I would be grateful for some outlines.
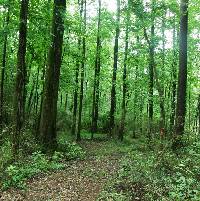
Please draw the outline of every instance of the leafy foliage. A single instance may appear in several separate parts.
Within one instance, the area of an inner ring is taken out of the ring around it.
[[[110,200],[121,200],[120,196],[125,200],[132,200],[136,199],[149,200],[181,200],[200,200],[199,169],[200,162],[199,158],[200,150],[199,151],[200,143],[193,143],[190,148],[186,148],[182,154],[178,156],[171,152],[167,148],[161,151],[155,150],[152,151],[148,150],[142,152],[138,150],[133,150],[128,153],[121,161],[121,167],[119,172],[115,179],[108,184],[105,191],[100,195],[99,199],[105,200],[109,200],[109,198],[113,198]],[[116,195],[120,195],[117,199]]]
[[[70,160],[74,159],[81,158],[83,157],[85,153],[80,146],[79,146],[75,143],[68,143],[64,145],[62,145],[63,149],[63,152],[61,152],[55,151],[52,157],[48,157],[48,156],[39,151],[33,153],[30,157],[31,158],[27,158],[27,161],[23,161],[18,163],[15,163],[10,165],[6,168],[4,177],[3,182],[3,188],[5,189],[10,187],[25,188],[25,184],[26,180],[34,176],[39,173],[44,173],[53,170],[57,170],[62,169],[65,167],[64,160]]]
[[[29,161],[22,163],[10,165],[6,168],[6,174],[3,183],[3,187],[4,189],[12,186],[14,187],[23,188],[25,187],[25,182],[27,179],[32,177],[37,174],[42,172],[46,172],[50,170],[57,170],[65,167],[64,166],[64,165],[58,162],[58,158],[61,156],[57,154],[59,153],[55,153],[51,160],[45,155],[40,152],[37,152],[33,153]]]

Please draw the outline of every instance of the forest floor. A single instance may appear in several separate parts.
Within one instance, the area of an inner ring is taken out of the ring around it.
[[[20,200],[28,200],[32,201],[37,200],[37,201],[44,200],[54,200],[85,201],[91,201],[96,200],[101,191],[103,191],[105,184],[109,185],[108,183],[117,172],[119,169],[120,160],[122,159],[124,149],[115,146],[115,148],[112,147],[112,143],[104,141],[85,141],[80,144],[86,152],[86,157],[83,159],[67,161],[65,163],[65,169],[39,174],[26,182],[26,189],[23,190],[12,188],[8,190],[1,193],[0,198],[1,201],[6,200],[6,201],[13,200],[11,201]]]
[[[200,201],[200,173],[199,169],[200,163],[200,142],[194,140],[190,142],[182,149],[175,153],[170,149],[171,145],[166,139],[165,143],[156,138],[151,144],[147,145],[146,138],[140,137],[135,139],[127,138],[122,142],[101,137],[94,140],[89,140],[88,136],[79,144],[74,143],[68,139],[64,138],[65,142],[69,143],[64,146],[65,153],[69,153],[68,146],[72,146],[71,153],[79,156],[70,160],[66,155],[58,160],[54,161],[53,157],[47,160],[47,156],[39,152],[32,154],[27,163],[22,161],[18,164],[11,164],[6,170],[8,175],[1,178],[5,180],[0,183],[0,187],[4,184],[9,184],[5,190],[0,192],[0,201],[15,201],[19,200],[28,201],[125,201],[176,201],[189,200]]]

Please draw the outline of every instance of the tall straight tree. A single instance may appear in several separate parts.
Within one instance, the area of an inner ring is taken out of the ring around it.
[[[129,8],[130,0],[128,0],[128,3],[126,13],[127,11],[126,18],[126,28],[125,41],[125,45],[124,60],[123,77],[123,89],[122,106],[121,123],[120,131],[118,136],[121,141],[123,140],[124,130],[125,125],[126,109],[126,104],[127,88],[127,61],[128,57],[129,39],[129,29],[130,13]]]
[[[4,25],[5,31],[3,46],[2,64],[1,73],[0,91],[0,131],[2,131],[3,123],[3,111],[4,95],[4,85],[5,75],[6,63],[7,49],[8,33],[8,27],[10,19],[10,1],[7,6],[5,7],[7,7],[6,12],[6,16]]]
[[[177,47],[176,40],[177,42],[176,31],[176,18],[174,14],[173,25],[173,53],[172,70],[172,74],[171,87],[172,91],[171,98],[171,107],[170,124],[170,133],[173,133],[174,126],[175,114],[176,100],[176,96],[177,80],[177,55],[178,57],[177,51]]]
[[[149,80],[148,103],[148,116],[149,120],[148,137],[150,140],[152,131],[153,115],[153,96],[154,78],[154,70],[155,60],[154,56],[155,52],[155,45],[154,41],[155,33],[154,20],[153,20],[151,28],[151,34],[150,41],[147,35],[146,29],[144,29],[144,35],[148,43],[149,47]]]
[[[17,68],[15,86],[14,110],[14,124],[13,139],[12,137],[13,143],[13,154],[15,158],[18,156],[20,141],[20,135],[24,120],[25,106],[25,95],[26,75],[26,65],[25,61],[26,53],[27,31],[27,24],[28,8],[29,0],[22,0],[21,3],[20,15],[19,34],[19,41],[17,57]]]
[[[179,50],[179,70],[178,79],[177,100],[176,114],[175,133],[175,140],[174,138],[173,148],[177,149],[176,148],[181,145],[181,136],[183,135],[184,131],[185,120],[186,110],[186,104],[187,74],[187,48],[188,28],[188,0],[181,0],[180,9],[181,14],[180,19],[180,29]]]
[[[112,81],[111,94],[111,98],[110,115],[110,131],[110,135],[112,135],[113,128],[115,127],[115,118],[116,102],[116,78],[117,74],[118,60],[118,48],[120,29],[120,0],[117,0],[117,12],[116,29],[115,41],[114,50],[114,57],[113,70]]]
[[[83,20],[83,30],[82,47],[82,55],[81,68],[81,72],[80,89],[79,106],[78,122],[77,135],[77,141],[80,141],[81,139],[81,134],[80,136],[81,128],[82,115],[83,103],[84,87],[84,76],[85,68],[86,52],[86,0],[82,0],[81,5],[82,9],[81,7],[82,10],[84,5],[84,17],[82,18]]]
[[[199,125],[198,130],[198,134],[200,134],[200,94],[199,94],[197,108],[197,115],[198,113],[197,117],[198,119],[197,120]]]
[[[80,62],[79,57],[78,55],[77,58],[76,64],[75,75],[75,86],[74,90],[73,105],[73,119],[71,131],[72,135],[75,135],[76,129],[76,122],[77,116],[78,100],[78,78],[79,74]],[[79,37],[78,42],[78,48],[80,52],[81,39]],[[79,55],[79,53],[77,54]]]
[[[98,112],[99,98],[99,82],[100,76],[100,60],[101,54],[100,56],[101,48],[101,32],[100,34],[101,28],[101,0],[99,0],[98,18],[98,27],[97,34],[96,51],[95,68],[94,82],[93,91],[93,96],[92,113],[92,130],[91,128],[92,133],[92,137],[93,139],[93,135],[97,130]]]
[[[43,146],[45,151],[49,149],[55,149],[57,145],[56,138],[56,127],[57,107],[58,93],[59,83],[60,71],[62,60],[62,50],[64,30],[64,16],[66,9],[66,0],[54,0],[54,4],[52,24],[52,31],[51,29],[52,41],[49,50],[48,59],[48,63],[45,75],[44,91],[43,96],[43,101],[41,110],[40,129],[40,135]]]
[[[75,86],[74,90],[73,105],[73,119],[71,131],[72,135],[75,135],[76,129],[77,116],[78,100],[78,82],[79,80],[78,79],[80,66],[80,62],[81,48],[80,50],[81,46],[81,38],[82,37],[78,36],[78,49],[76,65],[75,74]],[[78,0],[78,4],[80,11],[80,25],[79,29],[81,30],[82,24],[82,16],[83,8],[81,4],[80,6],[80,0]]]

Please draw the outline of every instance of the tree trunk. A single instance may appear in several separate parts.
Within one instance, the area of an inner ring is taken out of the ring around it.
[[[20,15],[19,34],[19,44],[17,58],[17,68],[15,85],[15,89],[14,110],[14,125],[15,123],[13,134],[13,154],[15,158],[15,160],[18,156],[20,144],[20,135],[22,127],[24,122],[25,102],[25,95],[26,75],[26,66],[25,62],[26,52],[27,30],[27,26],[28,6],[29,0],[22,0],[21,3]]]
[[[34,92],[35,88],[35,80],[34,78],[33,82],[29,97],[27,103],[27,116],[29,119],[29,115],[30,116],[33,103]]]
[[[1,74],[0,91],[0,132],[2,131],[3,125],[3,114],[4,110],[3,112],[4,96],[4,86],[5,74],[6,64],[7,48],[8,32],[8,27],[10,19],[10,5],[8,5],[7,10],[5,22],[5,32],[3,48],[2,63]],[[1,138],[0,140],[1,142]]]
[[[114,117],[116,108],[116,78],[117,74],[118,60],[118,45],[119,41],[120,27],[120,0],[117,0],[117,12],[116,29],[115,41],[114,50],[114,58],[113,71],[112,82],[111,95],[111,99],[110,116],[110,129],[109,127],[110,136],[112,136],[112,132],[114,127],[115,127],[115,121]]]
[[[126,104],[127,88],[127,61],[128,55],[129,41],[129,27],[130,15],[129,6],[129,2],[128,0],[126,19],[127,17],[126,26],[125,43],[124,61],[123,76],[123,89],[122,106],[121,123],[120,131],[119,134],[118,139],[122,141],[124,136],[125,120],[126,116]],[[136,121],[132,122],[135,123],[135,122]]]
[[[67,111],[68,103],[68,93],[66,93],[65,96],[65,103],[64,107],[65,111]]]
[[[96,132],[97,132],[98,113],[99,97],[99,89],[100,71],[100,64],[101,40],[101,32],[100,34],[101,28],[101,0],[99,0],[99,4],[98,19],[98,26],[97,41],[96,46],[97,44],[96,51],[95,68],[94,82],[93,93],[93,97],[92,114],[92,129],[91,127],[92,134],[91,138],[93,138],[93,134]]]
[[[62,50],[64,30],[64,16],[66,8],[66,0],[54,0],[53,18],[52,23],[52,44],[50,45],[48,59],[48,63],[46,71],[45,78],[43,97],[42,109],[41,113],[40,126],[40,135],[41,141],[44,147],[43,147],[45,151],[49,150],[53,150],[57,147],[56,136],[56,127],[57,107],[58,93],[59,83],[60,71],[62,60]]]
[[[176,35],[176,28],[175,17],[174,15],[174,20],[173,37],[173,55],[172,72],[172,79],[171,84],[172,89],[170,90],[172,90],[171,103],[171,108],[170,125],[170,133],[172,133],[174,129],[174,125],[176,104],[176,96],[177,74],[177,69],[176,71],[177,65],[177,57],[176,40],[177,40]]]
[[[179,70],[178,81],[177,102],[176,115],[175,134],[173,146],[172,144],[174,150],[175,149],[181,146],[182,142],[181,137],[183,135],[184,131],[185,120],[186,110],[186,99],[187,79],[187,47],[188,27],[188,0],[181,0],[181,4],[180,9],[181,7],[180,27],[180,31],[179,52]]]
[[[198,128],[198,134],[200,134],[200,95],[199,95],[197,108],[198,114],[198,125],[199,123]]]
[[[83,31],[84,35],[82,41],[82,53],[81,70],[81,82],[80,89],[79,106],[78,122],[77,135],[77,141],[80,141],[81,139],[81,134],[80,136],[81,128],[82,115],[83,101],[84,85],[84,76],[85,68],[86,52],[86,40],[85,36],[86,32],[86,0],[85,1],[84,3],[83,0],[82,1],[81,6],[83,10],[83,4],[84,6],[84,13],[83,22],[84,20]]]
[[[156,67],[154,65],[154,72],[156,84],[159,95],[160,103],[160,129],[164,129],[165,131],[165,112],[164,97],[164,92],[163,88],[160,83],[158,79],[158,75]]]
[[[75,78],[75,87],[74,91],[73,104],[73,118],[72,127],[71,131],[72,135],[75,135],[76,129],[76,120],[77,116],[78,100],[78,78],[80,65],[79,56],[78,54],[76,63]],[[80,37],[78,40],[78,48],[80,52],[81,41]],[[82,15],[81,12],[80,15]]]
[[[151,41],[149,54],[150,58],[149,69],[149,109],[148,107],[149,115],[149,130],[148,137],[151,138],[152,131],[153,117],[153,95],[154,79],[154,62],[155,64],[154,57],[154,39],[155,41],[154,37],[155,33],[154,35],[154,25],[152,25],[151,30]]]
[[[44,64],[42,70],[42,74],[41,78],[42,84],[42,90],[40,94],[41,99],[40,100],[39,113],[37,119],[36,117],[35,126],[35,137],[37,140],[41,140],[39,139],[40,133],[40,123],[42,111],[43,100],[44,88],[44,82],[47,63],[47,53],[45,52],[44,56],[45,60],[44,58]]]
[[[151,35],[149,40],[147,33],[145,28],[144,31],[144,35],[147,42],[149,46],[149,80],[148,103],[148,109],[147,107],[148,113],[148,134],[147,132],[149,140],[151,140],[152,129],[153,119],[153,96],[154,78],[154,68],[155,62],[154,58],[155,42],[154,43],[155,38],[155,34],[154,19],[153,20],[151,28]]]

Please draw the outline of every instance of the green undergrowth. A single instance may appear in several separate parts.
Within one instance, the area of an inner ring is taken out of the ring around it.
[[[121,155],[126,153],[130,150],[130,146],[125,143],[126,142],[121,142],[114,140],[109,140],[111,141],[107,141],[99,143],[99,146],[92,150],[90,150],[90,153],[87,153],[90,155],[102,157],[110,155],[118,155],[122,154]]]
[[[72,142],[66,141],[62,141],[59,143],[59,147],[58,150],[60,151],[55,151],[53,155],[51,156],[44,154],[40,151],[34,152],[29,156],[25,157],[24,159],[20,158],[18,162],[12,163],[6,167],[4,169],[4,173],[1,177],[1,181],[0,186],[3,190],[5,190],[11,187],[22,188],[20,189],[26,188],[26,181],[36,175],[40,173],[43,173],[55,170],[57,170],[65,168],[65,162],[69,160],[72,160],[80,158],[84,158],[85,154],[84,150],[77,144]],[[7,157],[10,156],[10,153],[7,153]]]
[[[26,180],[30,178],[39,173],[46,172],[52,170],[56,170],[60,169],[64,167],[64,165],[58,161],[58,159],[63,156],[59,153],[55,152],[51,159],[46,156],[47,155],[40,153],[42,152],[36,152],[31,155],[31,156],[27,161],[15,163],[10,165],[6,168],[5,173],[3,180],[3,189],[6,189],[10,187],[25,188],[25,184]]]
[[[134,147],[122,158],[120,166],[120,170],[116,176],[109,182],[99,196],[99,200],[111,200],[122,201],[141,200],[152,201],[156,200],[169,201],[195,200],[196,201],[200,200],[200,143],[194,142],[187,147],[184,148],[178,155],[173,153],[169,148],[170,144],[165,144],[165,146],[161,148],[148,149],[143,143],[139,142],[141,146],[136,149]]]

